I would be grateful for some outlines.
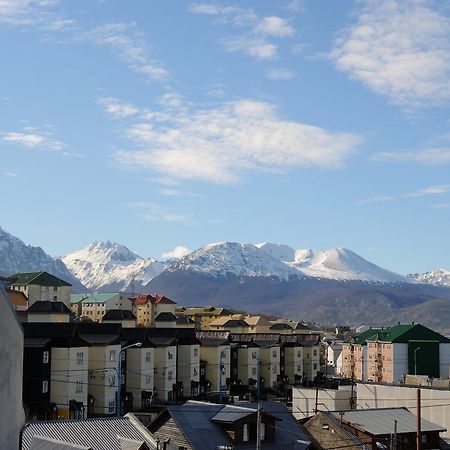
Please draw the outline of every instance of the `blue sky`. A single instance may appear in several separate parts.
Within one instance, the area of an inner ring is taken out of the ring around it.
[[[247,242],[282,242],[298,248],[347,247],[378,264],[401,273],[450,268],[450,115],[450,9],[445,3],[426,0],[340,0],[258,0],[200,3],[175,0],[94,1],[42,0],[0,0],[0,51],[2,58],[0,76],[0,187],[4,198],[0,226],[29,243],[42,246],[48,253],[59,256],[78,249],[95,240],[107,239],[125,244],[140,255],[158,257],[180,246],[194,249],[205,243],[227,240]]]

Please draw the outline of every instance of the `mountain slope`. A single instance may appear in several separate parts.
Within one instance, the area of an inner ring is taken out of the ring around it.
[[[53,259],[50,255],[46,254],[42,248],[27,245],[21,240],[6,232],[0,226],[0,275],[11,275],[18,272],[46,271],[72,284],[72,290],[75,292],[84,292],[86,289],[79,280],[75,278],[60,259]]]
[[[450,271],[442,269],[437,269],[432,271],[426,272],[422,274],[417,274],[419,273],[409,275],[407,276],[419,283],[429,284],[439,286],[450,287]]]
[[[146,284],[165,269],[166,265],[151,258],[144,259],[131,251],[125,246],[107,241],[108,242],[95,242],[83,249],[67,255],[62,259],[69,269],[87,288],[101,292],[123,290],[133,290],[137,292],[142,291],[142,286]]]

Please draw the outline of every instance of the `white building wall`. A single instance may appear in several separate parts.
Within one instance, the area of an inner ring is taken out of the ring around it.
[[[351,393],[350,386],[341,386],[339,390],[329,389],[320,389],[318,392],[318,411],[328,411],[345,410],[350,409],[350,403]],[[300,419],[313,416],[315,413],[315,405],[316,389],[300,387],[293,387],[293,403],[292,412],[296,419]]]
[[[155,350],[154,384],[159,401],[160,400],[168,400],[173,390],[173,384],[175,384],[177,380],[177,346],[166,346],[164,347],[156,347]]]
[[[288,376],[290,383],[294,383],[295,375],[303,376],[304,372],[303,357],[303,347],[284,347],[285,357],[285,375]]]
[[[417,398],[417,387],[383,385],[379,384],[357,383],[357,409],[380,408],[405,407],[409,409],[412,413],[416,414]],[[421,412],[422,418],[445,427],[448,431],[441,433],[441,437],[450,438],[450,391],[447,389],[421,389],[421,401],[422,405]]]
[[[22,404],[23,356],[24,341],[22,329],[15,315],[3,290],[0,290],[0,327],[1,331],[0,348],[1,361],[0,366],[0,403],[2,407],[0,410],[0,449],[6,449],[17,450],[19,447],[19,437],[20,431],[24,423],[24,412]]]
[[[155,359],[154,348],[148,347],[142,348],[131,348],[126,350],[127,354],[126,362],[127,366],[126,387],[127,391],[133,393],[133,407],[138,409],[142,407],[142,391],[152,392],[154,385],[154,361]]]
[[[265,387],[274,387],[277,381],[277,377],[280,373],[280,348],[277,346],[267,348],[263,348],[260,350],[261,354],[261,375],[264,379],[264,383]]]
[[[408,343],[392,343],[392,370],[393,378],[394,382],[399,382],[403,380],[403,376],[408,374]]]
[[[191,381],[199,381],[200,377],[200,347],[197,343],[196,345],[178,345],[177,352],[178,357],[177,360],[177,380],[183,382],[184,394],[185,397],[189,397],[191,392]]]
[[[440,343],[439,346],[440,369],[440,377],[443,378],[450,378],[450,343]]]

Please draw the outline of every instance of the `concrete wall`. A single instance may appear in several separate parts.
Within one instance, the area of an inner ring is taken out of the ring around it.
[[[264,379],[264,387],[271,388],[275,386],[277,381],[277,377],[280,373],[280,350],[279,346],[276,346],[268,348],[261,348],[261,375]]]
[[[416,405],[417,387],[384,385],[380,384],[357,383],[357,409],[378,408],[405,407],[409,409],[412,413],[416,414]],[[422,418],[433,422],[446,428],[448,431],[441,434],[441,437],[450,438],[450,390],[446,389],[426,389],[422,388],[421,392],[422,406],[421,410]]]
[[[27,321],[30,322],[45,322],[50,323],[56,322],[60,323],[62,322],[66,322],[66,323],[70,321],[70,317],[69,314],[63,313],[28,313],[27,316]]]
[[[408,374],[408,344],[404,343],[396,343],[392,345],[392,381],[397,382],[401,381],[404,375]]]
[[[200,346],[197,344],[193,345],[178,345],[177,351],[178,355],[177,362],[177,381],[181,381],[183,383],[184,395],[186,397],[190,397],[191,391],[191,381],[199,381],[200,377]]]
[[[24,346],[23,333],[20,326],[1,286],[0,287],[0,327],[1,331],[0,348],[0,403],[2,407],[0,411],[0,449],[17,450],[19,447],[19,437],[20,431],[24,423],[24,411],[22,405],[23,350]]]
[[[303,347],[284,347],[285,357],[284,361],[285,371],[285,375],[288,376],[290,383],[294,383],[295,375],[303,376],[304,369],[303,362]]]
[[[318,394],[318,411],[332,411],[350,409],[351,390],[350,386],[341,386],[339,390],[329,389],[319,389]],[[307,417],[314,416],[316,389],[300,387],[293,387],[293,406],[292,411],[297,420]]]
[[[168,400],[173,390],[173,384],[175,384],[177,380],[177,348],[174,344],[173,346],[155,347],[155,360],[154,367],[155,371],[154,380],[154,384],[156,391],[159,400]],[[168,357],[170,353],[171,357]]]
[[[127,365],[126,388],[127,392],[131,392],[133,395],[133,407],[139,410],[142,406],[142,391],[153,392],[154,382],[154,363],[155,357],[154,348],[145,347],[143,348],[131,348],[127,350]]]
[[[67,307],[70,307],[71,286],[62,286],[56,287],[50,286],[28,285],[17,290],[22,290],[28,298],[29,306],[33,304],[38,301],[60,301],[64,303]]]

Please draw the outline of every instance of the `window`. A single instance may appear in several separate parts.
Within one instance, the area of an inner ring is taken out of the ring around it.
[[[147,384],[147,385],[151,383],[151,376],[150,374],[146,374],[145,379],[145,384]]]
[[[110,350],[109,353],[109,361],[116,361],[116,350]]]
[[[252,358],[253,359],[257,359],[257,352],[252,352],[251,356]]]
[[[173,359],[173,353],[169,351],[168,352],[168,359]]]
[[[115,385],[115,375],[111,375],[110,377],[109,375],[109,385],[110,387],[114,387]]]
[[[115,411],[115,401],[111,401],[113,402],[109,402],[108,407],[108,413],[114,413]]]
[[[54,292],[56,292],[58,288],[56,287],[58,286],[54,286],[53,289]]]
[[[42,393],[48,393],[48,381],[46,380],[42,382]]]
[[[76,393],[82,393],[83,391],[83,381],[81,380],[77,381],[76,382]]]
[[[313,351],[313,356],[317,356],[317,351],[315,348]]]
[[[272,352],[272,356],[273,358],[277,358],[278,353],[277,350],[273,350]]]
[[[297,353],[297,357],[300,358],[301,358],[302,355],[300,350],[298,350]]]
[[[317,363],[313,363],[313,369],[316,370],[317,370]]]
[[[243,442],[248,442],[249,440],[249,431],[248,424],[244,423],[246,424],[243,424]]]
[[[257,371],[256,367],[253,367],[252,370],[252,376],[256,376],[257,375]]]
[[[193,370],[193,375],[194,377],[198,376],[198,369],[194,367]]]
[[[260,434],[261,440],[265,440],[266,433],[265,424],[266,423],[261,422],[260,425]]]
[[[194,357],[198,357],[198,348],[194,348],[193,351],[193,355]]]
[[[46,364],[49,362],[49,351],[44,351],[43,354],[43,363]]]
[[[172,380],[173,378],[173,371],[171,370],[169,371],[168,372],[168,380]]]
[[[82,352],[77,352],[77,364],[79,365],[83,365],[84,359],[84,353]]]
[[[151,360],[151,352],[146,352],[145,355],[145,360],[146,362],[150,362]]]
[[[57,296],[53,296],[53,301],[57,301]]]
[[[297,372],[301,372],[302,370],[302,368],[300,364],[298,364],[297,367]]]

